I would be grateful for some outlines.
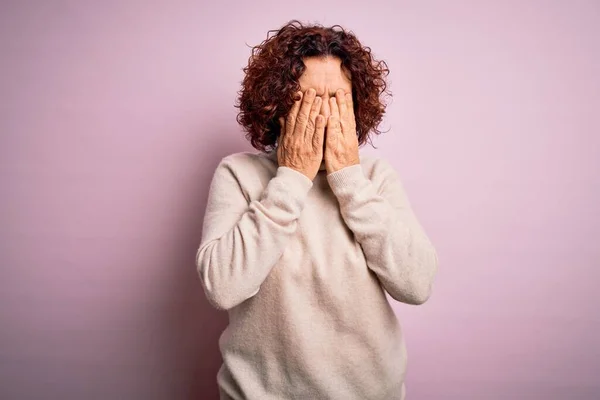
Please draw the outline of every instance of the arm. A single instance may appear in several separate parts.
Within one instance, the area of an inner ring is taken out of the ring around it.
[[[282,166],[278,167],[276,175],[270,180],[259,199],[248,202],[241,189],[231,164],[225,157],[216,169],[210,187],[203,225],[201,242],[196,255],[196,266],[206,295],[210,303],[218,309],[227,310],[239,304],[258,293],[261,285],[282,254],[288,240],[295,232],[298,218],[303,208],[309,191],[313,184],[309,178],[296,170]]]
[[[432,285],[438,268],[438,258],[435,250],[413,212],[397,173],[387,161],[378,158],[375,173],[380,174],[381,185],[379,190],[364,174],[361,164],[351,165],[329,174],[327,178],[332,190],[338,199],[342,216],[360,244],[370,269],[374,271],[385,289],[395,300],[410,304],[422,304],[430,297]]]

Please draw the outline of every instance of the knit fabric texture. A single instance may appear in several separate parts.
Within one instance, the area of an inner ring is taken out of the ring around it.
[[[437,252],[413,212],[399,176],[389,162],[382,158],[360,155],[360,164],[348,166],[329,174],[322,165],[314,180],[291,168],[278,165],[276,150],[265,153],[239,152],[224,157],[216,168],[210,185],[200,244],[196,256],[196,265],[206,297],[215,308],[228,311],[229,322],[218,343],[224,361],[216,376],[222,400],[284,400],[289,399],[344,400],[404,400],[406,396],[407,355],[403,330],[385,294],[400,302],[416,305],[424,303],[430,296],[438,265]]]

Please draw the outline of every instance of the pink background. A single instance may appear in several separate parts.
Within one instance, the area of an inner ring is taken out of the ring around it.
[[[0,5],[0,177],[2,182],[0,240],[0,399],[215,399],[216,373],[221,361],[216,342],[228,319],[206,303],[193,263],[210,179],[220,158],[236,151],[252,151],[235,121],[234,101],[251,48],[289,19],[342,25],[354,31],[391,68],[390,83],[394,96],[382,128],[391,130],[374,140],[376,147],[361,151],[390,159],[401,175],[416,212],[440,253],[440,268],[430,301],[419,307],[394,303],[406,333],[409,354],[408,399],[600,399],[600,216],[600,4],[596,1],[387,1],[281,2],[105,1],[2,1]]]

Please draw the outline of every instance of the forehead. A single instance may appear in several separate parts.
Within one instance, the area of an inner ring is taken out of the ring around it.
[[[351,92],[351,82],[341,68],[341,59],[334,57],[310,57],[303,60],[306,68],[299,80],[299,83],[303,92],[311,87],[316,89],[318,96],[324,95],[327,88],[331,97],[335,95],[335,91],[341,88],[347,92]]]

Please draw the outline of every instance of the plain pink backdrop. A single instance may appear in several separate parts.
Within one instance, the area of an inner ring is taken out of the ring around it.
[[[409,400],[496,399],[600,399],[600,116],[600,4],[596,1],[310,1],[299,2],[105,1],[11,1],[0,4],[0,176],[2,185],[0,219],[0,399],[216,399],[216,372],[221,362],[216,340],[227,322],[227,314],[212,309],[205,300],[194,265],[210,178],[220,158],[235,151],[253,151],[235,122],[234,102],[252,46],[266,39],[267,32],[294,18],[349,28],[391,68],[389,83],[394,96],[381,128],[390,130],[361,151],[390,159],[402,177],[415,211],[439,251],[440,267],[431,299],[422,306],[394,305],[406,333],[409,358],[407,384]]]

